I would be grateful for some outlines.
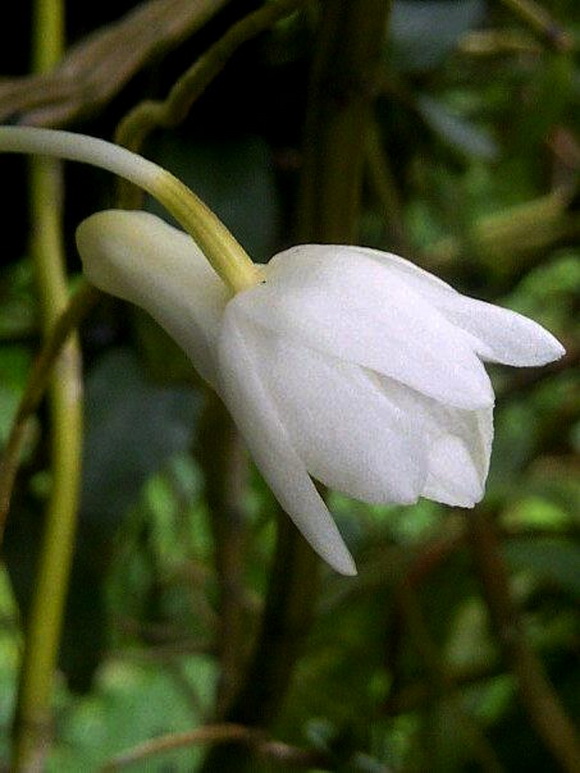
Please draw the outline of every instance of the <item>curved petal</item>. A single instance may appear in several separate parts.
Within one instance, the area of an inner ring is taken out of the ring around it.
[[[215,348],[222,315],[229,297],[227,289],[190,237],[150,213],[112,210],[92,215],[77,228],[77,244],[86,275],[91,282],[104,291],[134,303],[149,312],[179,345],[183,348],[202,377],[212,384],[216,382]]]
[[[347,495],[371,503],[393,503],[410,504],[417,501],[427,476],[427,457],[422,428],[410,414],[406,414],[381,386],[372,374],[358,366],[296,344],[293,339],[279,335],[246,321],[244,334],[255,355],[257,371],[275,401],[280,417],[298,453],[310,474],[322,483]]]
[[[447,318],[478,339],[477,352],[485,360],[516,366],[540,366],[558,359],[565,354],[565,349],[555,337],[540,325],[527,317],[505,308],[457,294],[438,301],[437,305]]]
[[[413,416],[421,429],[428,462],[428,475],[420,495],[451,506],[471,507],[483,497],[486,478],[488,473],[493,436],[493,408],[465,410],[447,406],[383,377],[381,381],[383,387],[409,416]]]
[[[542,326],[517,312],[463,295],[438,278],[400,257],[380,251],[357,247],[352,248],[405,278],[415,290],[431,303],[451,321],[476,339],[476,352],[486,360],[516,366],[539,366],[560,358],[566,352],[558,340]]]
[[[492,408],[476,411],[457,411],[452,415],[439,416],[439,421],[443,423],[447,430],[434,441],[429,453],[429,474],[423,492],[423,496],[448,505],[463,507],[472,507],[483,498],[488,470],[493,436],[493,423]]]
[[[261,368],[249,337],[228,305],[219,342],[219,392],[237,424],[256,463],[277,499],[311,545],[336,571],[348,575],[356,574],[355,565],[326,506],[317,491],[291,439],[261,375]]]
[[[394,272],[387,271],[375,261],[355,249],[306,244],[275,256],[267,267],[267,281],[236,296],[231,303],[255,322],[317,350],[368,368],[393,378],[447,404],[471,409],[493,404],[493,393],[489,379],[479,359],[474,352],[471,336],[458,329]]]

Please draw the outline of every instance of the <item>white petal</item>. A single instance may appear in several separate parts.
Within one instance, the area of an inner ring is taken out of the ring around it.
[[[534,366],[543,365],[564,356],[565,350],[556,338],[538,323],[516,312],[460,294],[449,285],[431,274],[398,256],[365,248],[353,248],[384,266],[404,276],[413,288],[445,315],[449,320],[474,337],[478,341],[475,345],[478,354],[487,360],[515,366]]]
[[[423,496],[434,501],[457,507],[472,507],[483,497],[484,489],[481,481],[477,475],[468,448],[459,438],[448,434],[435,442],[432,451],[432,464],[429,476],[423,492]]]
[[[472,507],[483,498],[489,465],[493,432],[492,408],[478,411],[458,411],[454,417],[447,417],[448,431],[436,440],[430,450],[430,460],[429,475],[423,492],[423,496],[448,505],[463,507]]]
[[[134,303],[149,312],[189,356],[200,375],[214,385],[216,380],[215,350],[222,314],[229,297],[227,289],[190,237],[149,213],[112,210],[93,215],[83,222],[77,230],[77,243],[87,277],[100,289]]]
[[[427,466],[425,439],[413,416],[405,413],[381,386],[372,373],[358,366],[296,344],[293,339],[279,335],[248,321],[244,326],[244,335],[255,354],[256,368],[276,403],[278,412],[299,455],[304,461],[309,473],[327,486],[369,503],[413,503],[417,500],[426,480]]]
[[[281,505],[316,551],[338,572],[349,575],[357,574],[354,563],[330,514],[307,472],[306,467],[295,448],[275,404],[260,375],[260,366],[243,329],[229,306],[226,311],[219,346],[220,378],[219,391],[238,426],[257,465]]]
[[[565,354],[564,348],[555,337],[539,324],[528,318],[513,311],[457,294],[458,295],[437,305],[445,316],[479,340],[477,347],[478,354],[486,360],[516,366],[540,366],[560,358]]]
[[[454,288],[443,280],[412,262],[394,254],[370,248],[355,246],[341,249],[351,249],[370,258],[380,264],[397,272],[409,282],[415,290],[431,300],[444,294],[459,294]]]
[[[331,246],[305,245],[275,256],[267,267],[267,282],[236,296],[235,302],[244,313],[259,323],[310,347],[387,375],[447,404],[468,408],[482,407],[493,403],[493,393],[489,379],[479,359],[474,353],[471,337],[452,324],[397,275],[355,249]]]
[[[390,379],[382,378],[383,387],[408,415],[412,416],[421,430],[428,457],[428,477],[420,495],[453,506],[471,507],[483,497],[486,477],[488,473],[493,435],[493,412],[491,408],[469,411],[443,405],[432,399],[403,387]]]

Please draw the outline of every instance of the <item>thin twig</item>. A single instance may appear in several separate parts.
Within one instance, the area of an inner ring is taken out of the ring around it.
[[[125,767],[149,759],[158,754],[204,744],[222,744],[234,741],[253,748],[256,754],[267,760],[309,769],[327,767],[329,760],[327,756],[316,750],[301,749],[282,742],[269,739],[261,731],[238,724],[230,723],[223,723],[201,727],[191,731],[167,735],[139,744],[132,749],[114,757],[100,769],[100,773],[112,773]]]
[[[129,750],[118,755],[113,758],[103,766],[100,773],[111,773],[116,770],[165,752],[202,744],[211,744],[235,741],[248,743],[257,741],[258,734],[255,729],[245,727],[238,724],[224,723],[201,727],[191,731],[166,735],[142,743]]]
[[[566,713],[546,675],[542,662],[529,645],[519,611],[512,598],[507,569],[496,530],[489,517],[481,508],[466,514],[476,568],[480,578],[492,622],[501,645],[506,663],[516,680],[521,701],[534,728],[564,772],[575,773],[580,772],[580,742],[572,722]]]
[[[561,26],[549,13],[543,6],[533,0],[502,0],[503,4],[513,12],[538,34],[544,38],[558,51],[565,52],[570,51],[574,46],[574,41],[570,33]]]
[[[253,12],[249,14],[235,24],[213,45],[186,70],[174,84],[164,100],[144,100],[127,113],[119,124],[115,136],[115,141],[131,150],[138,152],[149,134],[156,128],[168,128],[175,127],[183,121],[194,103],[222,70],[239,47],[271,27],[279,20],[287,16],[306,2],[306,0],[272,0]],[[119,183],[119,199],[123,207],[132,208],[140,206],[141,192],[121,179]]]
[[[445,705],[453,715],[456,727],[470,747],[473,755],[482,771],[489,773],[500,773],[502,766],[494,750],[477,724],[463,707],[455,685],[439,654],[437,646],[428,628],[417,593],[406,578],[399,587],[399,609],[403,617],[411,643],[422,661],[431,690],[435,695],[441,705]]]

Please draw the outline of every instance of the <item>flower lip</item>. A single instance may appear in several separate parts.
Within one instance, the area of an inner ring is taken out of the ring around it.
[[[416,502],[425,483],[427,464],[427,452],[421,428],[410,413],[405,412],[399,402],[399,385],[375,378],[374,374],[361,367],[295,343],[294,339],[279,336],[243,317],[236,320],[241,334],[254,354],[254,367],[275,405],[291,442],[303,460],[309,473],[325,485],[354,498],[377,504],[391,503],[410,504]]]

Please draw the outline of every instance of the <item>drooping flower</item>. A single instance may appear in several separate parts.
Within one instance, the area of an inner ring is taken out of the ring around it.
[[[316,551],[341,573],[354,574],[356,567],[312,478],[366,502],[410,504],[422,496],[447,504],[471,508],[483,496],[492,443],[494,394],[483,363],[493,361],[517,366],[542,365],[565,353],[558,341],[535,322],[508,310],[463,296],[442,281],[397,256],[358,247],[304,245],[276,255],[265,268],[256,266],[215,215],[178,179],[149,160],[106,141],[69,132],[28,127],[1,126],[0,152],[38,153],[100,166],[142,187],[163,204],[188,233],[183,233],[147,213],[112,211],[93,215],[78,228],[78,244],[88,277],[101,289],[133,302],[148,311],[184,349],[199,372],[221,396],[234,417],[261,472],[281,504]]]
[[[112,211],[95,214],[78,227],[77,242],[87,276],[97,287],[146,309],[183,348],[202,377],[219,393],[233,416],[259,469],[280,503],[316,551],[339,572],[353,575],[356,567],[312,479],[365,502],[411,504],[421,496],[454,506],[471,507],[483,497],[492,444],[494,393],[483,362],[498,362],[516,366],[538,366],[559,358],[565,352],[557,340],[538,324],[512,311],[463,296],[441,280],[397,256],[365,248],[327,245],[301,245],[276,255],[262,271],[266,280],[232,295],[190,237],[148,213]]]

